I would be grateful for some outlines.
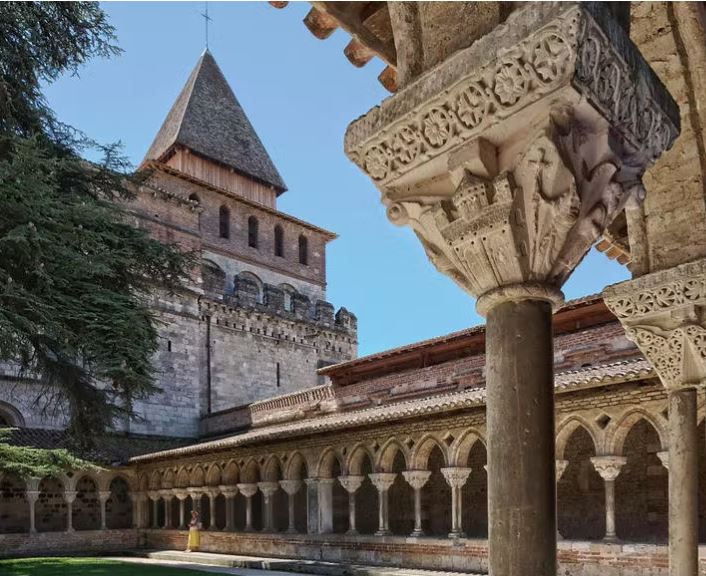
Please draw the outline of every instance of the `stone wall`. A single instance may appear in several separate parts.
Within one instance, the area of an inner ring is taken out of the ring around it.
[[[87,553],[91,554],[114,553],[124,554],[126,550],[133,550],[140,545],[140,533],[135,529],[113,530],[102,530],[74,532],[47,532],[34,534],[31,538],[24,534],[0,534],[0,557],[14,557],[46,555],[69,555],[73,553]]]

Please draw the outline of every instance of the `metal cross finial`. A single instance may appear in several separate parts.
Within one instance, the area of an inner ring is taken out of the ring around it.
[[[205,44],[207,51],[209,48],[209,22],[213,20],[208,13],[208,1],[204,1],[205,8],[204,12],[199,14],[204,18],[205,26]]]

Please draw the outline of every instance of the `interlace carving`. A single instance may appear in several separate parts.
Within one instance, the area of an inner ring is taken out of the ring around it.
[[[623,466],[627,463],[626,457],[607,455],[605,456],[597,456],[590,459],[595,469],[605,481],[614,481],[618,476]]]
[[[410,485],[414,490],[419,490],[426,484],[429,479],[431,475],[431,471],[423,470],[413,470],[401,472],[405,479]]]
[[[348,476],[343,476],[337,477],[341,485],[349,494],[354,494],[360,487],[365,477],[361,475],[350,475]]]
[[[441,468],[441,471],[444,477],[451,488],[461,488],[465,485],[472,470],[466,467],[450,467],[448,468]]]
[[[384,492],[388,490],[392,485],[397,477],[397,473],[372,473],[368,475],[371,481],[376,488],[380,492]]]

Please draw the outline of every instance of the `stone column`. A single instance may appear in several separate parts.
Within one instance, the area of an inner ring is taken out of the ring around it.
[[[379,515],[379,524],[378,531],[374,534],[377,536],[386,536],[391,534],[389,527],[389,489],[394,482],[397,475],[396,473],[388,473],[382,472],[369,474],[369,477],[378,491]]]
[[[351,475],[347,476],[340,476],[338,479],[343,488],[345,489],[348,494],[349,500],[349,528],[346,533],[349,535],[354,535],[358,534],[356,526],[356,498],[355,494],[362,484],[365,476],[359,475]]]
[[[345,138],[345,153],[370,177],[381,192],[390,221],[413,228],[432,263],[478,301],[477,310],[487,318],[486,347],[489,489],[489,572],[495,576],[556,574],[556,531],[552,312],[562,301],[561,286],[633,195],[645,192],[640,180],[645,169],[675,140],[680,126],[677,106],[604,5],[572,2],[566,3],[531,3],[518,6],[506,23],[437,65],[434,74],[422,74],[349,126]]]
[[[556,466],[555,471],[557,484],[558,484],[564,472],[569,463],[568,460],[561,460],[557,459],[555,464]],[[558,527],[558,518],[557,520],[557,540],[562,540],[563,538]]]
[[[241,483],[236,485],[246,499],[246,519],[245,532],[253,532],[252,513],[252,498],[256,493],[258,489],[257,483]]]
[[[411,535],[413,537],[419,537],[425,535],[422,528],[421,509],[421,490],[431,476],[431,471],[418,470],[402,471],[403,476],[413,489],[414,493],[415,521],[414,529]]]
[[[74,491],[76,490],[64,491],[64,499],[67,505],[67,532],[74,532],[73,524],[72,519],[73,512],[72,507],[78,492]]]
[[[599,475],[603,478],[605,486],[605,503],[606,525],[606,533],[604,537],[604,541],[613,542],[617,541],[615,522],[615,481],[621,470],[628,460],[624,457],[609,455],[592,457],[591,461]]]
[[[30,529],[30,534],[33,534],[37,532],[36,527],[36,516],[35,512],[36,502],[40,495],[39,484],[42,478],[30,477],[27,481],[25,494],[29,507]]]
[[[318,478],[318,489],[319,533],[324,534],[333,532],[333,488],[334,478]]]
[[[282,488],[288,497],[288,524],[287,533],[297,533],[295,522],[295,496],[302,486],[302,481],[294,479],[295,480],[281,480],[279,483]]]
[[[147,494],[148,498],[152,503],[152,517],[151,528],[159,528],[158,521],[158,503],[160,498],[159,491],[149,491]]]
[[[669,451],[657,454],[669,472],[669,563],[671,576],[696,576],[698,572],[698,453],[696,407],[696,387],[706,381],[706,321],[703,312],[706,302],[706,260],[702,259],[661,271],[649,273],[630,281],[608,287],[603,291],[606,304],[621,321],[629,338],[634,341],[647,359],[654,367],[668,393],[669,413]]]
[[[164,489],[159,491],[159,493],[164,502],[164,506],[165,512],[163,529],[170,529],[172,526],[172,510],[171,503],[173,496],[171,489]]]
[[[224,528],[224,531],[234,531],[235,529],[234,519],[235,515],[235,499],[238,493],[238,488],[235,486],[226,486],[224,485],[219,487],[220,492],[224,495],[226,506],[226,520]]]
[[[110,489],[105,491],[99,491],[98,495],[100,504],[100,513],[101,529],[104,530],[107,528],[106,517],[106,504],[111,495]]]
[[[216,499],[220,492],[217,487],[212,487],[207,489],[206,493],[208,494],[209,500],[209,525],[207,529],[212,531],[217,530],[216,515]]]
[[[129,495],[131,502],[131,528],[142,528],[146,526],[143,523],[143,496],[141,492],[130,492]]]
[[[318,507],[318,480],[314,478],[308,478],[304,480],[306,486],[307,504],[307,534],[315,534],[319,532],[319,524],[318,520],[319,516]]]
[[[264,508],[263,531],[266,532],[274,532],[276,531],[274,519],[274,503],[273,496],[280,487],[278,482],[259,482],[258,487],[263,494],[264,502]]]
[[[452,501],[451,505],[452,509],[452,528],[449,537],[454,538],[466,537],[462,529],[462,489],[468,479],[472,468],[460,467],[441,468],[442,474],[451,488]]]
[[[181,530],[185,530],[187,526],[186,518],[185,513],[185,501],[189,496],[188,490],[183,489],[175,489],[175,495],[179,502],[179,521],[178,528]]]

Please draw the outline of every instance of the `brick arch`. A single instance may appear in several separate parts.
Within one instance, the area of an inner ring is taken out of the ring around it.
[[[190,486],[199,487],[205,485],[205,473],[203,467],[198,465],[191,469],[189,478],[190,482]]]
[[[181,467],[178,471],[176,478],[176,487],[181,488],[186,488],[190,486],[190,477],[189,472],[186,467]]]
[[[455,439],[450,448],[448,462],[450,466],[456,466],[465,467],[470,453],[476,442],[481,442],[487,448],[485,439],[478,429],[468,428],[457,438]]]
[[[235,461],[231,460],[227,464],[224,469],[222,476],[222,481],[224,485],[236,485],[239,481],[240,473],[240,469]]]
[[[605,446],[608,454],[622,455],[626,437],[634,425],[641,420],[644,420],[652,426],[655,430],[659,439],[660,445],[662,450],[666,450],[668,445],[668,437],[667,430],[662,418],[651,413],[642,408],[634,408],[624,414],[618,422],[610,428],[610,432],[606,439]]]
[[[251,457],[245,464],[242,469],[241,478],[241,483],[251,483],[260,481],[261,476],[260,471],[260,467],[255,459]]]
[[[275,455],[270,455],[264,465],[263,470],[263,481],[277,481],[283,478],[283,467],[281,463],[279,458]]]
[[[344,471],[343,461],[339,454],[333,448],[329,448],[324,451],[319,459],[317,467],[317,476],[320,478],[332,478],[333,476],[334,463],[337,461],[342,472]]]
[[[298,450],[289,457],[285,473],[285,479],[300,480],[301,472],[302,464],[305,468],[306,479],[309,475],[309,466],[303,455]]]
[[[161,487],[165,489],[170,489],[176,487],[176,476],[173,469],[169,469],[164,472],[162,478]]]
[[[12,405],[4,401],[0,401],[0,427],[2,427],[6,424],[11,427],[25,427],[25,421],[21,412]]]
[[[221,484],[221,480],[222,476],[220,466],[216,463],[212,463],[208,468],[206,475],[206,484],[210,486],[217,486]]]
[[[409,469],[409,464],[411,460],[408,450],[405,449],[404,445],[395,438],[390,438],[380,449],[376,464],[376,470],[382,472],[391,472],[392,470],[394,460],[398,452],[400,452],[404,459],[406,468]]]
[[[148,488],[151,490],[157,490],[161,489],[162,473],[158,470],[154,470],[149,477]]]
[[[350,452],[346,465],[347,473],[351,475],[361,475],[365,458],[368,458],[370,463],[371,469],[374,469],[374,465],[375,459],[373,454],[366,445],[359,443],[353,447],[353,448]]]
[[[595,453],[599,454],[601,443],[600,444],[598,433],[588,421],[582,417],[577,415],[572,415],[564,420],[557,426],[556,443],[556,447],[555,452],[557,461],[564,459],[564,455],[567,444],[575,431],[580,428],[583,428],[592,440]]]
[[[429,457],[434,448],[438,447],[442,454],[444,459],[444,465],[448,467],[449,457],[447,447],[433,434],[429,433],[424,436],[415,446],[411,455],[411,469],[418,470],[427,470]]]

